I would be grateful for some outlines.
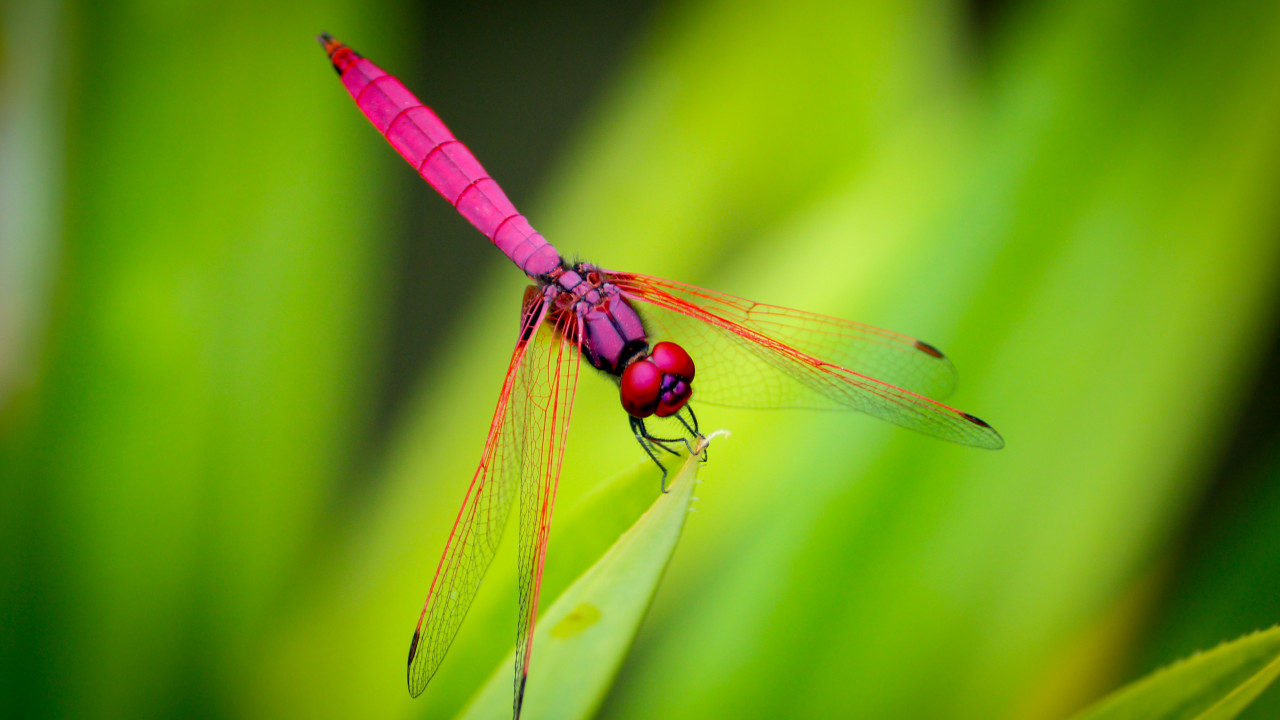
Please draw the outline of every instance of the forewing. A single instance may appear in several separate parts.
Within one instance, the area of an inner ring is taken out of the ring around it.
[[[806,351],[822,351],[829,336],[871,338],[870,327],[773,306],[765,306],[703,289],[646,276],[606,272],[607,279],[617,285],[628,298],[648,304],[641,309],[653,341],[672,340],[686,348],[696,364],[693,401],[749,408],[778,408],[853,409],[922,433],[961,444],[994,449],[1004,446],[1001,436],[982,420],[924,396]],[[916,387],[955,383],[950,363],[930,346],[914,350],[915,340],[885,332],[879,347],[892,349],[880,357],[921,355],[929,361],[907,360],[887,376],[914,378]],[[863,338],[843,348],[844,358],[877,344]],[[861,328],[861,335],[851,335],[839,329],[847,326]],[[859,367],[867,367],[869,356],[862,354]]]
[[[529,416],[536,404],[527,396],[526,380],[535,365],[547,359],[534,349],[546,316],[544,304],[537,295],[527,298],[521,317],[521,332],[507,371],[481,459],[448,539],[411,642],[407,671],[409,692],[415,697],[421,693],[437,670],[454,639],[496,551],[508,518],[512,502],[527,468],[539,453],[539,448],[529,446],[538,439],[528,434]]]
[[[527,404],[520,435],[526,439],[525,446],[534,451],[523,469],[520,488],[519,585],[519,601],[515,664],[514,717],[519,716],[533,648],[532,641],[549,532],[563,454],[578,376],[580,356],[578,341],[581,335],[576,316],[571,313],[562,313],[538,333],[521,372],[520,385]]]
[[[849,371],[934,399],[941,399],[953,393],[958,382],[954,365],[937,348],[916,338],[869,325],[795,309],[762,303],[699,287],[645,275],[608,272],[606,276],[626,291],[643,300],[667,298],[698,306],[708,313],[734,325],[773,339],[803,354],[820,359]]]

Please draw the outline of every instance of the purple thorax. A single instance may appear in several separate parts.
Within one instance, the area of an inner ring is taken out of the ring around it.
[[[617,287],[604,281],[602,272],[587,263],[580,263],[572,267],[565,267],[541,281],[553,284],[570,297],[566,299],[581,320],[583,354],[594,367],[614,375],[620,375],[630,361],[647,353],[648,347],[647,335],[639,316]]]

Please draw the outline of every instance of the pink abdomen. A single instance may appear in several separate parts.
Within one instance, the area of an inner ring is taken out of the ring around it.
[[[332,56],[341,74],[341,80],[366,116],[421,176],[527,274],[533,277],[548,274],[561,263],[558,252],[528,223],[466,147],[456,139],[430,108],[422,104],[397,80],[368,60],[351,53],[349,58],[339,58],[336,52]]]

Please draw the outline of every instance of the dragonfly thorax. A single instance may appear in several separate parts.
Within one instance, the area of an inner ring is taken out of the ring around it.
[[[618,377],[634,359],[648,354],[649,342],[642,322],[638,314],[616,286],[605,281],[599,270],[585,263],[580,263],[571,267],[561,267],[548,278],[548,282],[556,287],[559,293],[555,306],[574,313],[578,319],[578,327],[581,333],[581,351],[591,366]]]
[[[578,318],[581,352],[591,365],[619,378],[622,406],[632,417],[641,418],[652,416],[666,417],[680,411],[691,398],[694,363],[686,350],[672,342],[659,342],[651,348],[640,316],[619,288],[608,281],[602,271],[586,262],[570,266],[563,265],[542,280],[553,297],[553,312],[573,312]]]

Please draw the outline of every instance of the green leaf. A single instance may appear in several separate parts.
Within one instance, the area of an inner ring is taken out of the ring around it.
[[[676,475],[668,494],[660,496],[590,569],[583,574],[539,617],[533,640],[535,655],[530,670],[522,713],[525,719],[591,717],[599,706],[637,632],[675,548],[689,511],[699,461],[689,456]],[[461,716],[466,719],[504,717],[512,711],[514,653],[507,654]]]
[[[1077,716],[1074,720],[1118,720],[1130,718],[1149,720],[1227,720],[1235,717],[1265,690],[1280,673],[1280,626],[1252,634],[1166,668],[1120,690]]]

